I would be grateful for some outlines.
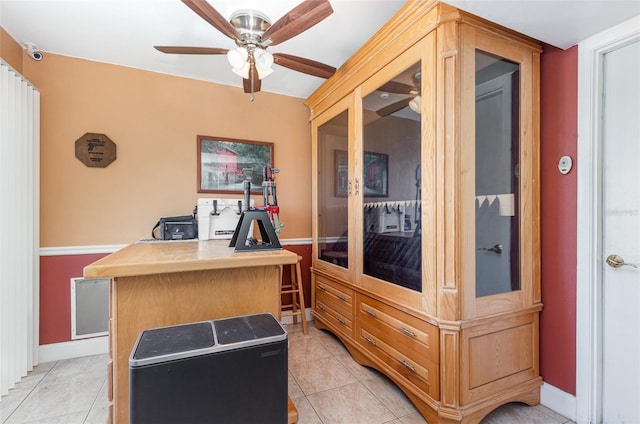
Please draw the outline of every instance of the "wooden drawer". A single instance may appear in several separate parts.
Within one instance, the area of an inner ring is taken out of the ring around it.
[[[425,359],[439,364],[439,337],[437,328],[415,317],[369,297],[361,296],[358,303],[358,315],[362,326],[370,333],[406,356],[419,363],[426,364]]]
[[[341,314],[352,319],[353,313],[353,291],[350,289],[336,282],[320,277],[315,277],[315,295],[316,303],[321,302],[330,308],[335,310]]]
[[[358,338],[358,342],[383,362],[431,397],[436,400],[439,400],[439,364],[426,359],[420,361],[416,361],[402,353],[362,327],[360,327]]]
[[[314,281],[314,302],[313,309],[317,317],[321,319],[327,324],[343,332],[350,337],[353,337],[353,291],[350,289],[336,282],[321,277],[315,276]]]
[[[316,301],[316,306],[315,313],[328,324],[332,325],[346,334],[352,337],[353,331],[353,327],[351,318],[336,311],[320,301]]]

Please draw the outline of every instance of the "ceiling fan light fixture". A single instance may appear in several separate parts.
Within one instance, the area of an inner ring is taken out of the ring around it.
[[[260,48],[256,48],[253,54],[256,66],[260,70],[270,70],[272,65],[273,65],[274,61],[273,55],[269,52],[265,50]]]
[[[229,62],[234,69],[239,69],[243,68],[246,63],[247,65],[248,53],[247,49],[243,47],[239,47],[239,48],[227,51],[227,58]]]
[[[259,69],[261,68],[256,68],[258,73],[258,78],[261,80],[266,77],[273,73],[273,69],[269,68],[264,70]]]
[[[269,52],[265,50],[260,48],[256,48],[253,53],[254,61],[258,74],[259,78],[262,79],[267,76],[273,73],[272,64],[273,66],[274,60],[273,55]]]
[[[410,109],[417,113],[421,113],[421,96],[417,95],[419,96],[414,97],[409,103],[409,105]]]
[[[237,75],[245,79],[249,78],[250,66],[249,62],[244,62],[244,64],[240,67],[235,68],[237,67],[232,68],[232,71]]]

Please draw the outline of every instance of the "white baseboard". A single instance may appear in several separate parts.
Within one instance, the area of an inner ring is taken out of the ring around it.
[[[547,407],[557,413],[574,421],[576,421],[576,397],[544,382],[541,388],[541,404]]]
[[[43,363],[88,356],[108,353],[108,336],[105,336],[66,342],[56,343],[39,346],[39,362]]]
[[[293,324],[293,316],[284,316],[286,317],[282,317],[281,322],[283,324]],[[306,308],[305,311],[306,321],[309,322],[313,320],[313,317],[311,312],[311,308]]]

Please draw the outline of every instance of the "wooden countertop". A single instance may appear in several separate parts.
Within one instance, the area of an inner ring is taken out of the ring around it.
[[[139,242],[125,247],[85,267],[84,272],[84,278],[120,277],[146,275],[179,272],[261,266],[292,264],[297,262],[297,254],[287,250],[261,250],[245,252],[235,252],[233,247],[228,247],[230,240],[216,240],[200,241],[167,241]]]

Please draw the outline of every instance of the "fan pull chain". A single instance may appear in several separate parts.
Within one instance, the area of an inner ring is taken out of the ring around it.
[[[253,58],[253,54],[251,54],[251,56],[250,75],[251,90],[250,97],[250,102],[253,103],[255,99],[254,94],[254,81],[255,81],[254,77],[254,73],[255,61]]]

